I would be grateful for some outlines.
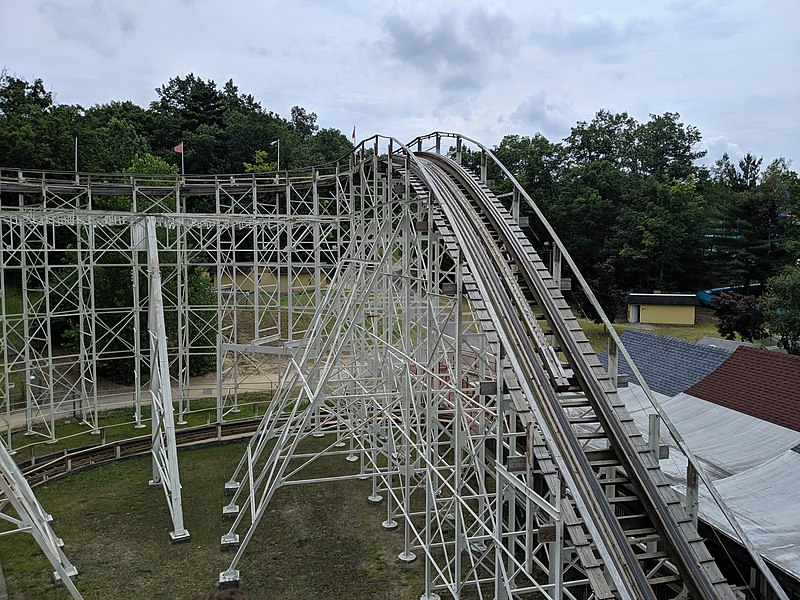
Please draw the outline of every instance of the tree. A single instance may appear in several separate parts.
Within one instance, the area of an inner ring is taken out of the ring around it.
[[[712,305],[715,316],[718,320],[717,328],[721,336],[727,339],[734,340],[737,334],[744,340],[751,342],[767,337],[764,318],[759,308],[757,297],[730,292],[723,292],[714,298]]]
[[[561,144],[553,144],[540,133],[530,137],[506,134],[494,151],[498,160],[512,172],[519,183],[531,197],[534,202],[549,216],[549,211],[558,195],[557,183],[564,171],[565,155]],[[496,174],[498,193],[510,192],[510,185],[505,181],[506,177]]]
[[[662,115],[651,114],[648,122],[638,126],[634,133],[636,144],[633,157],[636,171],[645,176],[654,176],[660,179],[671,180],[685,180],[695,173],[694,161],[705,156],[706,151],[698,149],[702,136],[696,127],[682,124],[679,113],[666,112]]]
[[[204,124],[199,125],[194,131],[184,133],[182,138],[184,145],[184,157],[186,173],[199,173],[204,174],[232,172],[240,169],[232,169],[225,155],[224,136],[223,128],[215,124]]]
[[[609,261],[615,268],[618,287],[631,289],[692,288],[703,278],[704,225],[709,211],[695,182],[699,174],[692,162],[704,154],[696,148],[701,138],[698,128],[682,123],[678,114],[651,115],[648,123],[640,124],[626,113],[615,114],[601,109],[591,122],[579,122],[564,141],[568,167],[555,184],[558,194],[548,215],[581,269],[586,269],[599,262]]]
[[[55,105],[52,92],[46,91],[42,79],[37,79],[32,83],[9,75],[4,71],[0,76],[0,165],[32,169],[63,170],[72,169],[73,145],[80,115],[80,107],[60,107]]]
[[[617,286],[615,269],[609,261],[604,261],[593,266],[592,270],[593,274],[586,280],[607,318],[613,323],[622,311],[622,307],[626,305],[627,293]],[[577,290],[575,295],[576,299],[584,313],[596,323],[602,323],[599,315],[581,290]]]
[[[800,240],[795,209],[800,191],[797,174],[790,171],[784,158],[775,160],[762,172],[762,159],[748,153],[739,161],[737,170],[725,154],[715,167],[712,192],[718,201],[718,216],[712,227],[714,235],[714,249],[724,262],[723,268],[733,282],[744,284],[754,281],[763,283],[778,269],[799,257]]]
[[[228,115],[226,128],[224,133],[225,153],[231,172],[241,171],[244,163],[253,161],[256,151],[266,151],[269,156],[269,162],[277,162],[277,147],[269,145],[277,139],[281,139],[281,161],[283,168],[288,165],[287,159],[290,155],[286,142],[295,138],[288,121],[273,113],[258,112],[237,110],[232,112]]]
[[[108,126],[109,122],[113,119],[128,123],[133,126],[138,136],[148,139],[153,127],[153,116],[151,112],[128,100],[126,101],[113,101],[107,104],[97,104],[87,109],[84,116],[83,125],[84,130],[91,130]]]
[[[146,152],[141,154],[136,154],[131,161],[129,166],[123,171],[126,173],[136,174],[171,175],[173,176],[178,174],[178,167],[168,163],[159,157]]]
[[[136,156],[148,152],[149,146],[147,139],[137,133],[135,126],[129,121],[115,117],[111,117],[104,126],[89,129],[79,136],[79,170],[95,173],[117,173],[122,172],[129,166]]]
[[[269,162],[268,152],[263,150],[256,150],[254,157],[254,162],[250,163],[244,162],[243,165],[246,173],[260,173],[273,172],[277,170],[277,162]]]
[[[774,228],[771,232],[774,236],[774,243],[775,251],[772,256],[773,261],[776,268],[784,264],[790,265],[795,264],[800,257],[800,178],[796,172],[791,171],[787,160],[783,158],[777,158],[764,171],[757,192],[763,197],[762,202],[774,209]]]
[[[340,130],[333,128],[324,128],[318,130],[312,137],[310,141],[311,157],[311,164],[318,165],[330,163],[343,158],[352,151],[353,147],[351,142]]]
[[[317,114],[313,112],[309,112],[304,108],[297,106],[293,106],[291,110],[291,122],[294,130],[301,140],[309,140],[314,133],[319,129],[316,123],[317,119]]]
[[[168,83],[155,90],[160,98],[150,104],[149,112],[153,115],[153,128],[151,133],[150,146],[164,158],[174,159],[170,150],[181,141],[186,141],[186,151],[185,158],[187,171],[197,173],[207,173],[211,169],[215,169],[225,160],[221,155],[224,148],[219,138],[224,129],[226,109],[230,104],[230,98],[226,99],[213,80],[205,81],[191,73],[184,77],[171,78]]]
[[[170,125],[176,127],[180,131],[195,131],[201,124],[223,126],[225,109],[228,104],[213,80],[205,81],[191,73],[184,77],[177,77],[170,79],[168,83],[155,90],[160,99],[151,103],[150,109],[156,116],[167,120]]]
[[[641,197],[640,206],[629,206],[621,215],[614,229],[618,250],[616,259],[621,268],[634,277],[637,285],[650,289],[692,289],[694,282],[702,276],[697,270],[702,268],[702,254],[704,242],[704,199],[698,192],[691,175],[686,181],[673,180],[669,181],[651,177],[638,182],[638,193]]]
[[[599,160],[608,160],[617,168],[630,170],[631,164],[631,154],[635,145],[634,138],[639,125],[634,118],[625,113],[614,114],[606,110],[600,110],[591,122],[579,122],[571,129],[571,133],[565,140],[565,145],[574,164],[584,164]]]
[[[778,344],[788,352],[792,354],[800,354],[800,265],[786,267],[778,274],[768,279],[765,292],[761,299],[760,307],[770,333],[780,337]]]

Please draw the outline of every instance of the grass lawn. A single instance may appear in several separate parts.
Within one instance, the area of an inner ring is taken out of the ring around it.
[[[142,420],[146,427],[139,429],[135,428],[134,407],[112,409],[99,412],[99,427],[103,434],[92,434],[89,426],[73,418],[60,420],[57,424],[58,439],[53,443],[48,442],[46,431],[41,424],[33,428],[40,435],[27,435],[23,429],[12,433],[12,444],[17,453],[14,458],[19,462],[35,456],[40,457],[70,448],[98,445],[105,439],[107,443],[151,434],[151,405],[142,405]],[[231,421],[255,417],[263,415],[272,397],[272,392],[248,392],[239,395],[239,412],[227,414],[225,421]],[[185,425],[176,425],[176,429],[188,428],[216,421],[216,400],[212,398],[200,398],[191,400],[192,412],[185,412]],[[177,421],[178,410],[177,403],[174,403],[175,419]]]
[[[717,327],[717,321],[711,309],[701,308],[697,309],[695,325],[661,325],[631,324],[626,321],[614,323],[615,330],[620,334],[625,330],[631,328],[637,328],[661,335],[672,337],[691,342],[696,342],[705,337],[720,337]],[[595,324],[590,319],[579,318],[579,322],[595,351],[599,353],[606,349],[608,337],[602,324]]]
[[[222,520],[223,486],[242,454],[244,442],[180,452],[185,524],[193,537],[190,542],[172,546],[167,535],[172,527],[162,489],[147,487],[151,472],[150,458],[135,458],[82,472],[36,489],[37,497],[54,518],[53,529],[66,542],[65,551],[80,572],[75,582],[86,599],[204,599],[214,591],[218,573],[226,569],[233,554],[219,551],[219,539],[231,523]],[[313,598],[418,599],[422,589],[423,562],[406,565],[395,558],[402,549],[401,528],[388,532],[379,527],[385,516],[385,507],[369,505],[370,481],[349,481],[286,487],[278,491],[240,565],[242,588],[251,600]],[[52,585],[50,565],[28,534],[19,533],[0,538],[0,551],[11,600],[71,598],[65,588]],[[318,473],[341,474],[353,472],[354,466],[340,457],[325,457],[314,466]],[[325,443],[311,438],[307,444]]]

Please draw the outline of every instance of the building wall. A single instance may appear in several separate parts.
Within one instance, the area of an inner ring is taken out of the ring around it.
[[[639,312],[639,322],[653,324],[668,324],[691,325],[695,325],[695,306],[669,305],[653,305],[641,304]],[[628,321],[632,320],[633,305],[628,305]]]

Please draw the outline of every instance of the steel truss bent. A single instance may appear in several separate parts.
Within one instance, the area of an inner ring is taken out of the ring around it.
[[[193,177],[65,177],[0,170],[0,192],[19,194],[18,207],[0,212],[0,288],[3,303],[2,398],[9,449],[13,423],[21,424],[33,438],[58,439],[58,417],[72,415],[92,431],[100,431],[101,409],[111,404],[98,380],[98,367],[132,359],[134,383],[126,400],[135,423],[144,427],[143,406],[149,394],[153,418],[153,481],[163,485],[173,521],[173,540],[189,537],[183,522],[174,428],[194,413],[198,396],[216,396],[208,420],[234,421],[248,395],[273,385],[264,362],[274,354],[287,361],[261,421],[224,489],[230,497],[221,512],[232,522],[220,545],[234,554],[218,585],[238,586],[241,560],[281,487],[347,479],[369,480],[368,501],[384,514],[383,528],[402,531],[398,560],[424,562],[424,598],[734,598],[733,593],[693,526],[697,506],[676,496],[659,469],[654,445],[636,430],[616,392],[618,353],[633,364],[609,323],[611,367],[603,370],[561,291],[561,279],[572,276],[597,303],[556,234],[521,187],[485,146],[459,135],[435,133],[406,145],[380,136],[363,143],[337,165],[300,174]],[[130,307],[100,307],[96,287],[108,275],[133,281]],[[61,319],[78,317],[73,354],[54,351],[53,336]],[[341,459],[342,473],[323,477],[310,467],[324,455]],[[491,170],[503,172],[513,189],[499,199],[487,187]],[[210,297],[190,298],[187,285],[193,277],[208,277],[214,289]],[[196,382],[190,375],[199,360],[214,360],[215,382]],[[103,197],[126,200],[125,212],[101,211]],[[671,431],[706,484],[711,484],[675,431]],[[460,167],[467,143],[475,172]],[[8,307],[7,296],[21,289],[20,308]],[[535,223],[527,232],[525,212]]]
[[[50,524],[52,517],[44,510],[2,441],[0,441],[0,490],[4,500],[10,504],[16,512],[16,517],[0,512],[0,518],[16,527],[7,531],[3,535],[21,532],[30,533],[54,569],[54,579],[61,581],[76,600],[81,600],[82,596],[71,579],[79,573],[62,550],[63,542],[55,534]]]

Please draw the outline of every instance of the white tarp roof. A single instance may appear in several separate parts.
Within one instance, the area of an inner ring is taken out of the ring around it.
[[[797,491],[800,480],[800,453],[790,450],[781,455],[749,470],[715,482],[715,486],[729,508],[735,514],[740,525],[764,558],[800,580],[800,496]],[[703,519],[736,539],[732,529],[707,491],[701,487],[700,494],[700,512]]]
[[[755,546],[766,559],[800,579],[800,455],[791,449],[800,444],[800,433],[682,393],[670,398],[656,394],[657,398],[692,452],[700,459],[721,495]],[[641,388],[634,384],[619,390],[620,397],[626,404],[639,429],[646,438],[649,426],[648,415],[654,412]],[[661,461],[662,469],[682,493],[685,489],[686,458],[677,452],[674,441],[670,440],[666,427],[662,424],[662,443],[670,444],[670,458]],[[707,491],[700,486],[700,512],[703,519],[735,538],[733,531]]]

